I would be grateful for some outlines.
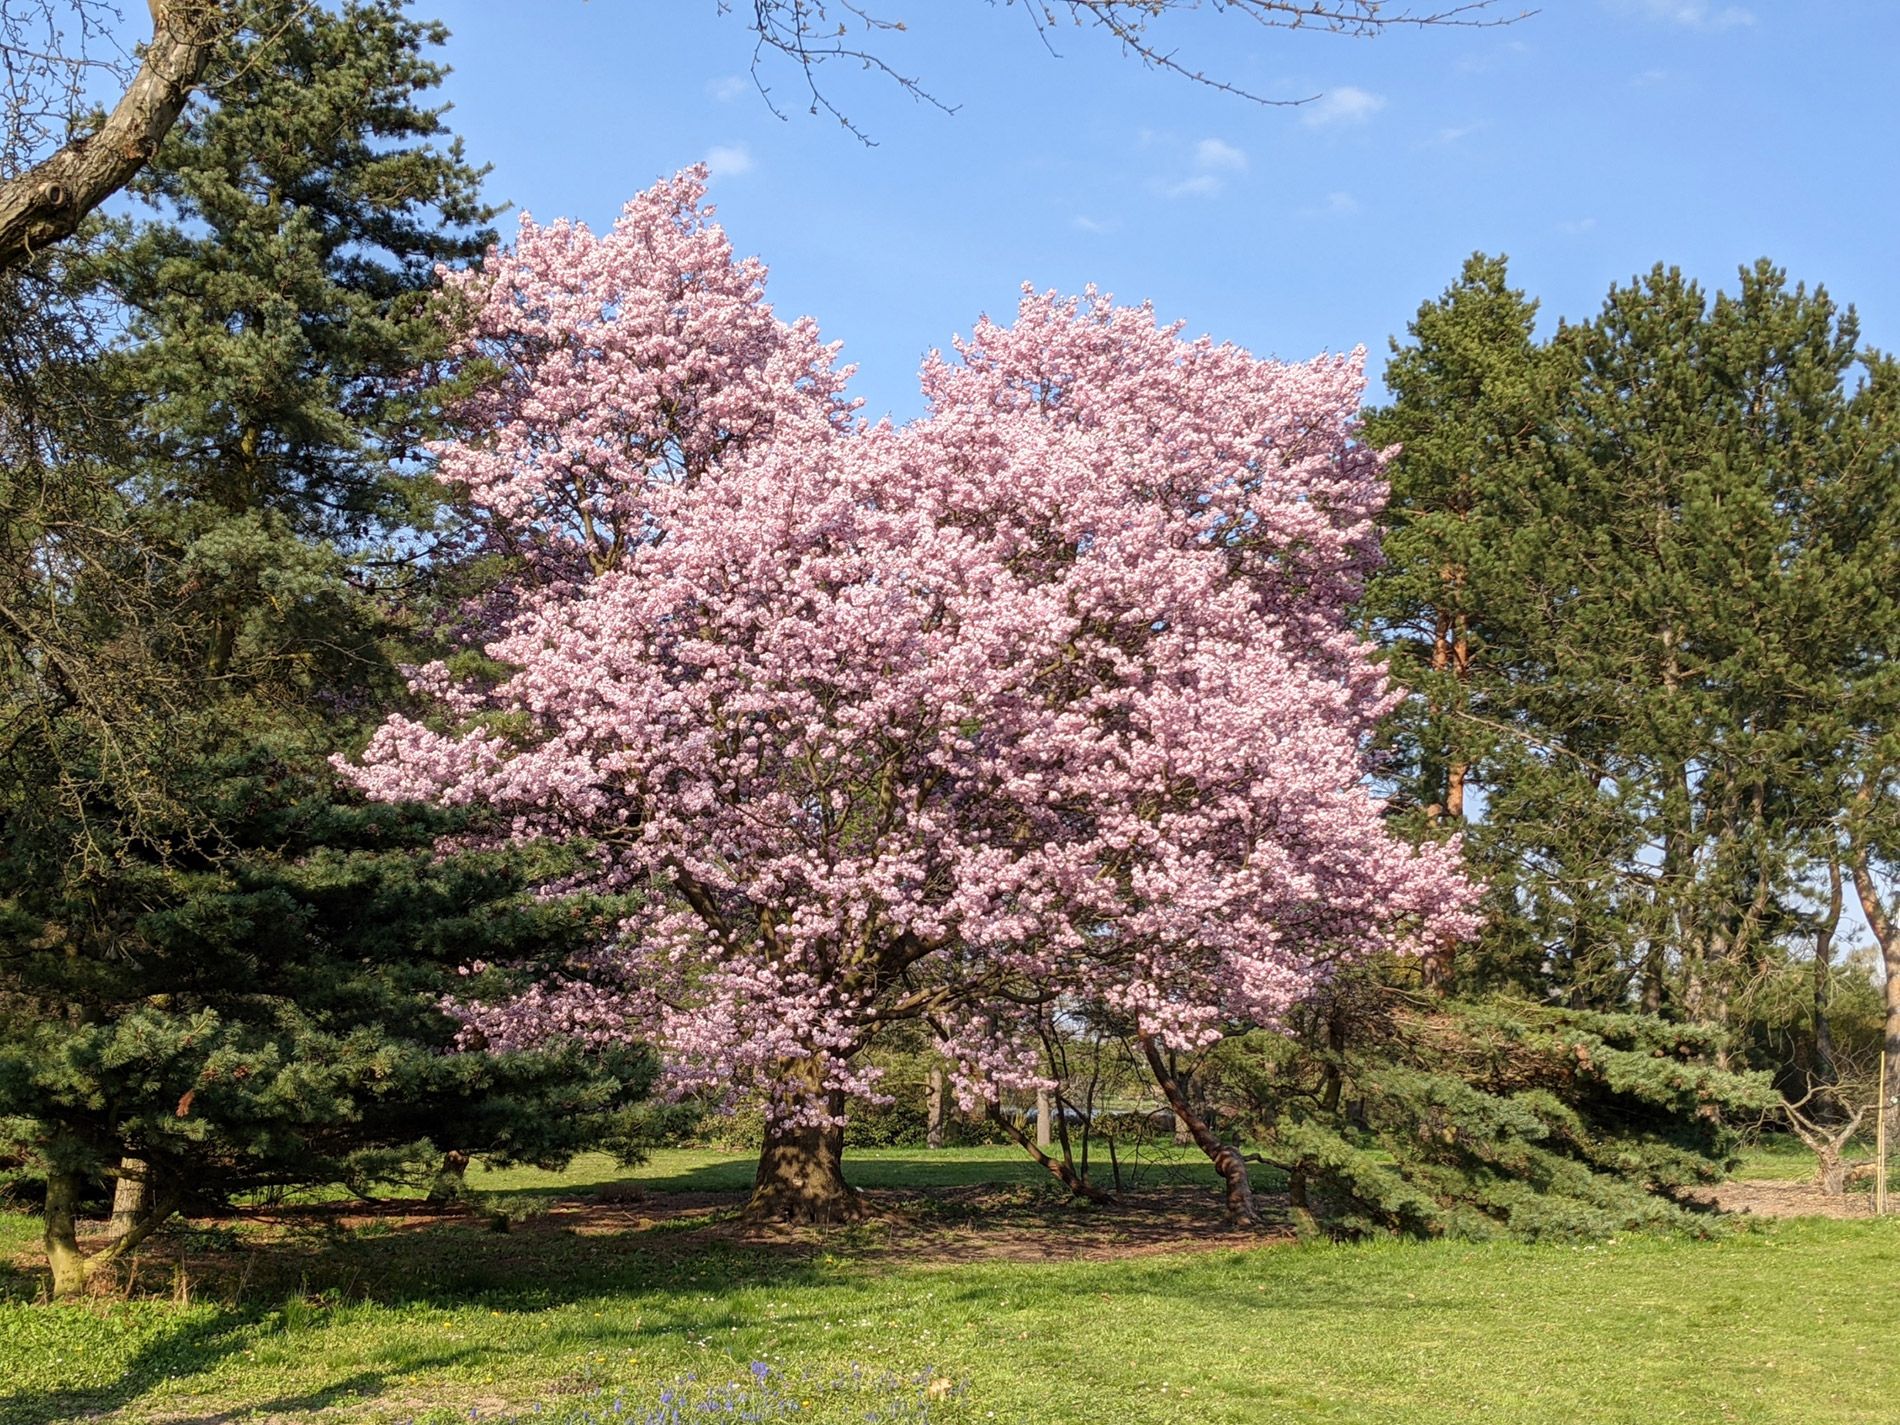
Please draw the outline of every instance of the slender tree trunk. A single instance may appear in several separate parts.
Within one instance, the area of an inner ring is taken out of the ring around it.
[[[1825,919],[1817,926],[1815,938],[1812,1016],[1817,1073],[1823,1080],[1832,1081],[1836,1075],[1834,1046],[1828,1012],[1831,996],[1832,944],[1843,906],[1843,882],[1838,858],[1830,857],[1828,869],[1830,887],[1829,910]]]
[[[1150,1068],[1176,1116],[1177,1123],[1186,1123],[1193,1138],[1225,1181],[1226,1203],[1230,1219],[1235,1226],[1257,1226],[1263,1223],[1253,1199],[1245,1159],[1236,1148],[1219,1140],[1205,1121],[1193,1112],[1158,1048],[1150,1037],[1142,1035],[1140,1042]]]
[[[47,1191],[43,1227],[44,1247],[52,1278],[53,1299],[69,1299],[83,1294],[89,1273],[89,1265],[77,1242],[77,1215],[82,1186],[80,1174],[51,1168],[47,1176]]]
[[[1052,1146],[1052,1131],[1051,1122],[1053,1114],[1051,1093],[1045,1088],[1038,1088],[1036,1096],[1036,1123],[1035,1136],[1036,1146],[1045,1151]]]
[[[1447,818],[1463,822],[1465,816],[1465,793],[1470,768],[1461,748],[1453,748],[1448,759],[1445,812]],[[1467,687],[1470,677],[1470,645],[1468,619],[1462,611],[1453,618],[1453,635],[1450,650],[1452,672],[1459,686],[1461,703],[1468,699]]]
[[[109,1239],[117,1241],[127,1235],[146,1217],[151,1205],[151,1189],[148,1164],[130,1156],[121,1159],[119,1176],[116,1181],[111,1215],[107,1234]]]
[[[1640,1005],[1643,1013],[1654,1016],[1661,1014],[1665,996],[1665,951],[1659,935],[1652,933],[1643,958]]]
[[[808,1111],[814,1107],[832,1121],[826,1123],[790,1125],[768,1119],[753,1192],[743,1214],[747,1220],[822,1225],[855,1221],[863,1216],[863,1200],[845,1181],[842,1170],[844,1095],[822,1088],[824,1061],[816,1057],[786,1065],[785,1078],[792,1090],[786,1101]]]
[[[948,1082],[941,1066],[932,1068],[929,1074],[927,1093],[927,1147],[940,1150],[944,1145]]]
[[[1896,1125],[1892,1105],[1900,1084],[1900,925],[1896,925],[1880,895],[1872,875],[1869,855],[1863,846],[1850,844],[1852,880],[1862,909],[1880,951],[1883,970],[1883,1036],[1882,1051],[1886,1066],[1887,1101],[1879,1105],[1879,1112],[1886,1117],[1890,1141]]]
[[[1457,698],[1461,706],[1467,701],[1470,660],[1468,618],[1462,612],[1454,615],[1441,610],[1436,616],[1431,666],[1436,672],[1451,672],[1458,688]],[[1448,733],[1444,751],[1442,795],[1425,810],[1432,820],[1446,819],[1462,823],[1465,817],[1465,792],[1470,767],[1453,733]],[[1427,990],[1443,990],[1452,982],[1455,948],[1449,943],[1431,946],[1420,959],[1421,982]],[[1448,587],[1462,585],[1462,572],[1449,566],[1441,572]]]
[[[1032,1139],[993,1102],[988,1107],[988,1117],[996,1124],[1021,1148],[1075,1195],[1099,1203],[1108,1203],[1114,1200],[1112,1196],[1091,1184],[1074,1170],[1068,1162],[1056,1159],[1036,1146]]]

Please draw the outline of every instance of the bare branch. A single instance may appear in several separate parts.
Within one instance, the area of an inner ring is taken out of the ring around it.
[[[1005,6],[1021,6],[1048,51],[1056,54],[1055,34],[1064,28],[1104,33],[1140,64],[1261,105],[1296,106],[1316,97],[1282,98],[1257,93],[1189,64],[1157,32],[1171,15],[1205,9],[1250,20],[1263,28],[1367,38],[1398,28],[1501,26],[1527,17],[1535,12],[1497,13],[1497,0],[1472,0],[1428,10],[1392,9],[1388,0],[1001,0]],[[954,109],[924,88],[916,77],[897,69],[879,53],[879,40],[906,29],[903,21],[872,14],[856,0],[751,0],[749,26],[756,37],[751,76],[774,113],[783,116],[761,74],[761,62],[775,54],[796,63],[807,89],[810,112],[830,114],[862,141],[871,141],[822,89],[820,69],[838,60],[885,77],[914,99],[950,113]],[[734,0],[717,0],[721,13],[731,12]]]

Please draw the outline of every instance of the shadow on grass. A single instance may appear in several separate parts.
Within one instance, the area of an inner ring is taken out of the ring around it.
[[[855,1187],[871,1189],[928,1189],[982,1186],[1010,1187],[1052,1181],[1047,1170],[1024,1155],[1009,1157],[938,1155],[925,1151],[900,1154],[884,1151],[847,1152],[844,1161],[845,1178]],[[571,1175],[545,1188],[567,1194],[652,1192],[657,1193],[743,1193],[752,1190],[756,1160],[736,1155],[669,1172],[659,1163],[636,1169],[605,1169],[598,1175]],[[1191,1157],[1147,1155],[1124,1162],[1126,1172],[1144,1181],[1213,1182],[1212,1168],[1197,1154]],[[1111,1170],[1106,1154],[1099,1151],[1091,1166],[1094,1176],[1106,1183]]]
[[[259,1247],[243,1265],[207,1258],[192,1262],[197,1300],[190,1316],[161,1320],[156,1331],[132,1351],[109,1384],[12,1391],[0,1368],[0,1425],[43,1425],[99,1417],[137,1402],[167,1382],[173,1390],[216,1372],[231,1356],[346,1321],[362,1305],[521,1316],[609,1296],[646,1295],[659,1300],[631,1320],[623,1313],[579,1328],[600,1348],[634,1348],[677,1333],[683,1325],[665,1298],[693,1301],[694,1325],[702,1331],[741,1324],[740,1314],[705,1310],[704,1300],[743,1286],[808,1286],[823,1276],[813,1262],[720,1244],[694,1244],[684,1253],[631,1246],[632,1232],[581,1237],[559,1230],[496,1234],[461,1221],[378,1235],[302,1233]],[[533,1331],[510,1332],[510,1345],[474,1345],[447,1351],[423,1351],[282,1397],[232,1399],[227,1389],[207,1385],[208,1403],[201,1414],[167,1414],[168,1425],[224,1425],[241,1419],[291,1417],[341,1405],[353,1399],[402,1394],[405,1380],[454,1367],[501,1360],[535,1349]],[[91,1311],[90,1307],[19,1306],[11,1310],[32,1313],[51,1327],[58,1313]],[[217,1303],[220,1289],[242,1294]]]
[[[97,1419],[100,1414],[132,1404],[154,1386],[181,1376],[203,1373],[252,1340],[256,1317],[222,1316],[214,1321],[188,1326],[156,1338],[134,1357],[116,1382],[105,1388],[16,1393],[0,1397],[0,1425],[53,1425],[60,1421]],[[399,1370],[362,1371],[311,1391],[213,1408],[204,1414],[167,1416],[167,1425],[224,1425],[241,1420],[301,1414],[380,1394],[409,1375],[454,1364],[481,1353],[465,1351],[418,1358]]]

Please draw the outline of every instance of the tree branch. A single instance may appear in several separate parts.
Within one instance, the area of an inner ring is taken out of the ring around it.
[[[38,250],[73,233],[86,216],[130,180],[150,160],[201,79],[229,16],[221,0],[149,0],[154,30],[132,82],[97,131],[74,138],[41,163],[0,184],[0,272],[24,265]]]

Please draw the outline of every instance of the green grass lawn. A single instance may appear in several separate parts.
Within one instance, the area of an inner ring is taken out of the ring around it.
[[[1734,1175],[1738,1179],[1761,1181],[1794,1182],[1813,1179],[1816,1169],[1816,1160],[1812,1152],[1791,1136],[1783,1134],[1766,1137],[1744,1150],[1741,1163]],[[1869,1160],[1874,1155],[1871,1144],[1854,1143],[1845,1155],[1849,1161]]]
[[[848,1234],[827,1251],[801,1255],[724,1244],[670,1249],[662,1234],[488,1233],[462,1222],[404,1230],[381,1224],[293,1243],[301,1288],[252,1286],[234,1303],[148,1299],[53,1308],[30,1305],[31,1276],[0,1277],[0,1421],[141,1420],[205,1425],[315,1415],[338,1421],[451,1421],[544,1403],[543,1418],[636,1419],[682,1376],[739,1380],[759,1360],[810,1394],[806,1420],[863,1420],[863,1399],[821,1388],[856,1367],[958,1381],[961,1395],[929,1404],[932,1421],[1386,1423],[1397,1425],[1828,1421],[1832,1425],[1891,1425],[1900,1372],[1885,1344],[1887,1286],[1900,1272],[1900,1223],[1789,1221],[1703,1243],[1623,1238],[1591,1247],[1436,1244],[1253,1247],[1109,1262],[910,1265],[854,1254]],[[653,1191],[744,1185],[739,1155],[678,1152],[629,1173],[606,1160],[581,1162],[560,1179],[476,1174],[472,1186],[521,1193],[636,1179]],[[1001,1149],[931,1154],[856,1154],[856,1179],[905,1183],[960,1183],[1017,1172]],[[0,1216],[0,1257],[29,1247],[37,1224],[19,1214]],[[226,1280],[242,1280],[248,1245],[237,1236],[203,1242],[231,1254]],[[163,1258],[148,1268],[147,1285],[166,1286]]]
[[[659,1149],[634,1168],[622,1167],[606,1154],[581,1155],[563,1172],[553,1173],[531,1168],[490,1169],[479,1166],[470,1168],[467,1185],[475,1191],[594,1191],[633,1186],[660,1192],[737,1192],[750,1190],[757,1161],[757,1152],[713,1149]],[[941,1188],[991,1184],[1040,1184],[1050,1181],[1048,1172],[1013,1145],[928,1150],[916,1148],[851,1149],[847,1154],[848,1176],[855,1185],[866,1188]],[[1139,1168],[1149,1179],[1216,1181],[1199,1151],[1168,1146],[1148,1148]],[[1124,1164],[1131,1173],[1138,1165]],[[1106,1162],[1097,1165],[1105,1175]]]

